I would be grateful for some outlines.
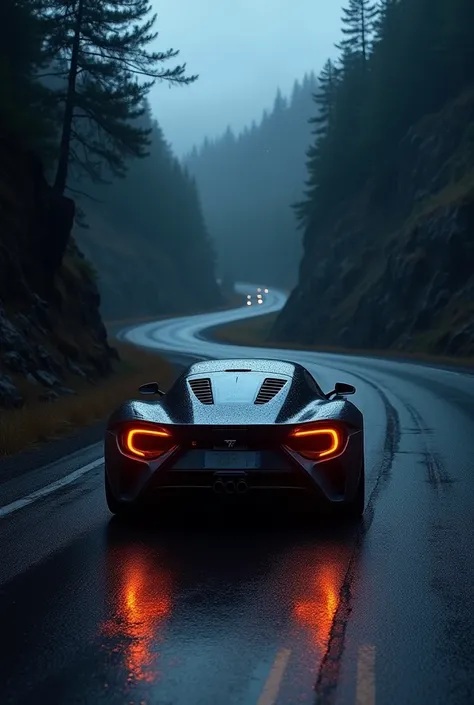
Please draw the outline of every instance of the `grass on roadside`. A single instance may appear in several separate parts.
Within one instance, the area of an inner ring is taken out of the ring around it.
[[[212,332],[212,338],[220,342],[251,347],[272,348],[352,355],[383,357],[389,359],[410,360],[432,364],[446,365],[456,367],[474,368],[474,357],[461,357],[441,356],[420,352],[411,352],[400,350],[354,349],[335,346],[315,345],[305,345],[289,341],[267,341],[278,313],[270,313],[243,321],[232,323],[217,327]]]
[[[76,395],[63,397],[51,402],[27,400],[23,408],[0,412],[0,456],[8,456],[35,445],[67,435],[107,417],[113,409],[128,398],[138,398],[137,388],[146,381],[157,381],[164,390],[168,389],[176,376],[172,366],[155,354],[126,343],[111,341],[120,354],[121,360],[114,363],[114,372],[107,378],[93,386],[83,381],[68,380],[68,386],[74,389]]]
[[[258,346],[271,347],[270,343],[266,342],[277,316],[277,313],[269,313],[263,315],[223,325],[215,328],[212,332],[212,337],[220,342],[226,342],[241,345]],[[281,345],[275,346],[276,347],[283,347]]]

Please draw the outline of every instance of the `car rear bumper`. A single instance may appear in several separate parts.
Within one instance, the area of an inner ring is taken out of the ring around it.
[[[142,496],[133,507],[148,517],[163,518],[176,520],[213,517],[218,516],[228,519],[235,516],[244,516],[250,518],[268,516],[296,516],[302,518],[306,516],[324,515],[328,504],[320,494],[301,490],[274,489],[261,491],[253,489],[244,494],[217,494],[211,490],[190,488],[169,489],[164,488]]]
[[[112,492],[119,501],[131,504],[137,502],[165,504],[172,500],[209,503],[277,503],[282,499],[285,504],[292,502],[296,504],[322,502],[339,504],[351,501],[356,494],[363,463],[363,436],[361,432],[352,435],[343,455],[324,462],[314,463],[282,448],[260,452],[257,463],[252,455],[242,453],[242,466],[229,469],[208,468],[205,451],[174,449],[158,460],[147,462],[132,459],[121,452],[114,434],[108,431],[105,442],[106,471]]]

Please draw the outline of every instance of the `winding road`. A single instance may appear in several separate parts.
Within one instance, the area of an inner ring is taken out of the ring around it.
[[[261,356],[296,360],[306,365],[325,390],[342,380],[358,387],[354,401],[366,415],[367,506],[364,521],[357,527],[322,526],[311,529],[242,521],[239,526],[187,526],[182,516],[175,527],[125,527],[109,516],[103,494],[102,444],[85,447],[53,463],[0,482],[0,618],[2,645],[0,664],[0,703],[20,705],[355,705],[470,705],[474,698],[474,374],[399,361],[286,350],[245,348],[213,343],[204,331],[217,324],[278,309],[285,303],[284,293],[271,290],[262,305],[141,325],[121,331],[120,336],[139,345],[156,348],[176,363],[187,364],[196,358]],[[242,285],[241,291],[255,291],[255,285]]]

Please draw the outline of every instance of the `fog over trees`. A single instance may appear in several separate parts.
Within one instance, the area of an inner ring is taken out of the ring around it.
[[[295,209],[304,232],[304,253],[299,273],[299,281],[273,325],[270,338],[305,344],[342,347],[354,350],[375,349],[431,353],[441,355],[470,355],[474,347],[473,296],[474,130],[474,2],[466,0],[348,0],[342,16],[343,36],[335,61],[327,62],[320,77],[319,108],[307,160],[308,177],[305,197]]]
[[[474,66],[474,3],[468,0],[348,0],[341,17],[343,37],[338,47],[339,55],[327,61],[317,79],[311,74],[300,84],[296,83],[292,95],[287,100],[278,92],[273,107],[260,121],[236,135],[229,129],[218,139],[206,141],[185,157],[185,163],[196,177],[206,220],[217,247],[219,270],[235,278],[289,285],[296,283],[302,250],[301,229],[308,249],[320,230],[323,219],[354,193],[363,182],[373,183],[374,202],[379,208],[396,188],[396,152],[399,142],[413,124],[428,113],[438,110],[472,81]]]
[[[211,141],[207,140],[185,157],[184,164],[196,178],[206,221],[218,252],[218,270],[222,275],[238,279],[291,287],[296,281],[301,251],[301,236],[291,204],[302,199],[306,175],[305,155],[311,136],[312,125],[307,121],[316,111],[313,95],[317,89],[317,78],[312,73],[295,82],[291,95],[285,99],[278,90],[272,109],[264,113],[259,123],[254,123],[236,136],[229,127],[221,137]]]
[[[321,88],[318,98],[320,115],[308,154],[308,186],[306,197],[296,210],[303,225],[308,248],[320,229],[324,218],[355,192],[364,181],[372,184],[374,205],[380,206],[396,192],[397,152],[399,143],[412,125],[426,115],[435,112],[472,82],[474,74],[474,3],[470,0],[381,0],[377,3],[367,0],[349,0],[342,17],[343,39],[339,46],[340,54],[335,63],[328,61],[320,76]]]
[[[136,249],[143,252],[143,270],[148,268],[147,255],[150,247],[154,242],[162,258],[178,265],[176,270],[184,298],[195,299],[205,306],[218,302],[214,276],[215,260],[214,244],[210,237],[205,223],[195,182],[172,152],[157,121],[153,117],[147,102],[144,103],[145,112],[139,121],[140,127],[150,133],[149,155],[144,159],[137,159],[130,162],[126,178],[116,180],[109,184],[88,184],[87,191],[98,203],[84,198],[80,201],[87,215],[99,214],[105,217],[111,230],[121,234],[128,233]],[[107,251],[103,252],[99,256],[104,261],[107,257]],[[88,248],[92,239],[88,236]],[[156,284],[160,280],[157,271]],[[141,273],[135,273],[139,281]],[[79,188],[80,184],[70,183]]]
[[[145,48],[154,34],[148,0],[113,0],[103,7],[94,0],[3,0],[0,5],[0,128],[40,154],[59,191],[74,196],[85,211],[99,210],[116,227],[172,258],[193,291],[200,277],[211,281],[217,258],[217,275],[291,287],[296,284],[303,247],[310,248],[326,216],[354,194],[361,183],[372,182],[374,203],[383,208],[384,199],[396,189],[396,150],[401,139],[418,119],[438,109],[472,82],[474,62],[474,5],[472,0],[348,0],[342,16],[343,33],[338,56],[326,62],[318,78],[310,72],[284,97],[278,90],[273,105],[260,119],[236,135],[229,127],[221,136],[197,146],[181,163],[173,155],[147,102],[147,89],[157,77],[173,82],[190,82],[197,78],[174,61],[177,52],[148,53]],[[211,286],[208,297],[216,296]]]
[[[149,106],[147,95],[155,82],[186,85],[198,79],[177,61],[179,50],[153,51],[150,47],[157,35],[150,0],[108,0],[107,4],[93,0],[1,0],[0,15],[0,133],[40,155],[49,181],[57,192],[75,199],[78,225],[92,224],[87,250],[101,277],[106,271],[109,291],[101,290],[107,300],[127,310],[127,315],[161,312],[165,306],[174,311],[220,304],[215,278],[215,255],[203,216],[195,183],[173,154]],[[127,259],[127,250],[133,246],[134,260]],[[158,266],[169,276],[156,276]],[[136,307],[146,299],[148,305]]]

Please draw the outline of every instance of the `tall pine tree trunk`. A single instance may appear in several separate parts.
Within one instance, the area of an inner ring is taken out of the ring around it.
[[[71,62],[68,77],[68,84],[62,130],[57,169],[54,185],[55,191],[62,195],[66,187],[68,172],[72,125],[74,106],[74,101],[78,68],[78,61],[83,9],[83,0],[78,0],[78,6],[72,46]]]

